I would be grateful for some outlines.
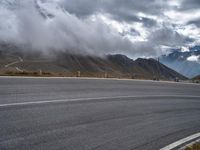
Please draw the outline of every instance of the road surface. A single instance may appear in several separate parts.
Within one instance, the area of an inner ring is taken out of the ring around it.
[[[23,59],[21,57],[17,57],[18,59],[18,60],[5,65],[4,67],[7,68],[13,65],[23,62]]]
[[[84,79],[48,78],[12,78],[2,77],[0,80],[0,150],[95,150],[157,150],[180,139],[196,133],[200,131],[200,86],[196,84],[189,84],[145,81],[117,80]]]

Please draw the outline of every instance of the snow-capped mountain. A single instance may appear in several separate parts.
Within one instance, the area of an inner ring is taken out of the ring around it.
[[[174,50],[173,52],[167,55],[162,56],[160,61],[169,67],[173,69],[186,76],[191,78],[200,74],[200,46],[195,46],[190,48],[189,47],[189,51],[181,51],[181,49]]]

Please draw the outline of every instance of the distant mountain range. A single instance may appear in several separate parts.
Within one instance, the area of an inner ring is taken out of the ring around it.
[[[160,60],[162,63],[169,67],[186,76],[190,78],[192,78],[198,75],[200,75],[200,46],[194,46],[189,49],[189,51],[181,51],[181,49],[177,49],[172,51],[170,54],[162,56]]]
[[[0,47],[0,73],[3,74],[15,72],[47,72],[52,74],[69,75],[73,75],[80,71],[81,76],[89,76],[100,77],[104,76],[111,77],[137,78],[148,79],[154,79],[158,78],[166,80],[173,80],[176,78],[183,79],[181,80],[187,79],[186,77],[153,59],[142,59],[140,58],[135,61],[131,59],[124,55],[116,54],[118,55],[107,55],[103,57],[97,56],[89,56],[85,55],[71,54],[63,52],[56,52],[49,57],[43,57],[40,53],[32,52],[27,53],[22,51],[17,47],[9,46],[10,45],[5,45]]]
[[[196,76],[192,79],[195,80],[199,80],[200,82],[200,75]]]

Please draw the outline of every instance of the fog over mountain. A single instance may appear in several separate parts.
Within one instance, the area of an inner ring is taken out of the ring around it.
[[[164,64],[182,74],[190,78],[192,78],[198,75],[200,75],[200,46],[193,46],[195,47],[190,47],[188,50],[184,49],[176,49],[172,51],[172,52],[167,55],[162,55],[164,56],[160,57],[160,61]]]
[[[187,48],[196,45],[200,43],[200,31],[199,27],[200,13],[200,0],[175,0],[177,1],[169,0],[127,0],[126,2],[123,0],[0,0],[0,43],[7,43],[20,46],[26,51],[41,51],[46,54],[50,53],[52,51],[66,51],[70,53],[101,55],[113,53],[120,53],[128,55],[133,58],[142,57],[156,57],[160,55],[168,53],[171,48]]]

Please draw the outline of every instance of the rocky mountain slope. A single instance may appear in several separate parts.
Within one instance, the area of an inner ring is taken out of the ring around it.
[[[155,78],[159,78],[167,80],[174,80],[175,78],[186,79],[187,78],[173,70],[153,59],[142,59],[140,58],[134,61],[126,56],[118,54],[116,55],[108,55],[103,57],[97,56],[89,56],[85,55],[71,54],[63,52],[55,53],[50,56],[44,56],[39,53],[34,52],[26,52],[20,51],[16,48],[5,46],[0,48],[0,73],[5,74],[9,72],[44,72],[54,74],[67,75],[71,76],[77,74],[75,73],[80,72],[82,76],[94,76],[101,77],[105,76],[112,77],[137,78],[151,79]]]
[[[199,80],[200,82],[200,75],[196,76],[192,79],[195,80]]]

